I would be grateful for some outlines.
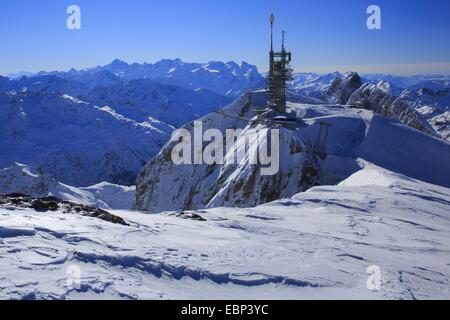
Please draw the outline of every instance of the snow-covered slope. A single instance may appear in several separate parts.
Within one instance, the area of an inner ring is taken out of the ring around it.
[[[130,210],[133,204],[135,196],[135,186],[128,187],[128,186],[117,185],[106,182],[104,182],[88,187],[79,188],[81,191],[90,193],[95,200],[97,204],[90,204],[90,205],[98,207],[105,209],[119,209]],[[77,200],[72,202],[78,202]]]
[[[154,215],[125,211],[112,211],[129,222],[129,226],[114,224],[96,219],[56,212],[36,212],[29,209],[0,209],[0,298],[15,299],[77,299],[81,298],[156,299],[365,299],[450,299],[450,274],[449,253],[450,239],[450,189],[425,183],[366,164],[365,168],[337,186],[317,187],[293,197],[250,209],[218,208],[185,213],[181,215],[169,213]],[[380,270],[380,289],[372,291],[374,283],[367,271],[371,270]],[[207,221],[188,219],[198,214]]]
[[[98,87],[86,94],[82,95],[82,99],[102,106],[107,105],[116,112],[135,120],[144,121],[147,116],[175,127],[179,127],[188,122],[199,117],[226,106],[231,100],[226,97],[201,88],[194,90],[186,89],[176,86],[158,83],[148,79],[140,79],[103,87]]]
[[[64,183],[77,186],[87,186],[104,181],[130,185],[134,183],[136,174],[145,162],[154,155],[170,136],[173,127],[150,117],[145,121],[135,121],[120,114],[106,106],[97,106],[65,94],[27,90],[19,92],[9,93],[0,98],[0,149],[5,150],[0,158],[0,168],[11,166],[15,161],[43,168],[49,174]]]
[[[293,76],[293,80],[289,88],[300,94],[316,98],[321,98],[323,94],[334,80],[342,77],[342,74],[338,72],[325,74],[305,73],[295,73]]]
[[[306,115],[302,121],[293,126],[283,126],[266,120],[265,115],[254,118],[249,123],[244,119],[253,117],[252,110],[261,108],[265,103],[264,92],[255,92],[250,95],[245,95],[219,113],[213,113],[202,118],[203,130],[214,128],[224,132],[229,128],[240,128],[245,129],[238,135],[237,142],[238,147],[243,149],[247,142],[251,156],[257,145],[249,130],[254,129],[262,130],[273,129],[280,129],[280,169],[275,175],[261,176],[261,165],[250,163],[253,157],[249,156],[236,165],[224,164],[209,165],[173,164],[171,157],[172,148],[178,143],[178,137],[174,137],[144,168],[138,178],[134,209],[152,212],[208,208],[221,206],[232,207],[245,207],[254,206],[293,195],[317,185],[335,184],[343,180],[361,168],[355,159],[362,158],[369,162],[400,173],[435,184],[450,187],[450,147],[447,142],[437,139],[401,124],[397,120],[383,117],[369,111],[352,109],[337,105],[314,105],[289,102],[288,106],[293,112]],[[328,141],[322,141],[326,135],[324,124],[329,126]],[[193,134],[194,127],[192,123],[184,127]],[[233,156],[233,150],[228,150],[225,160]],[[323,138],[319,142],[319,135]]]
[[[29,167],[25,165],[16,163],[11,167],[0,170],[0,194],[12,194],[17,193],[31,196],[35,198],[53,196],[62,200],[68,201],[80,204],[88,205],[104,209],[131,209],[135,194],[135,187],[129,187],[111,184],[105,182],[90,187],[82,188],[78,188],[61,183],[44,172],[35,172]]]

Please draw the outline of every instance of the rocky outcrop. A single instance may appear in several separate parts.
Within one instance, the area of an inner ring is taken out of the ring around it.
[[[17,194],[0,195],[0,208],[13,208],[33,209],[38,212],[60,212],[66,214],[77,214],[82,216],[96,218],[116,224],[128,225],[123,219],[99,208],[83,205],[61,200],[55,197],[33,198],[31,196],[15,193]]]
[[[450,111],[446,111],[446,112],[437,115],[433,117],[429,120],[433,127],[440,136],[444,139],[450,141]]]
[[[359,75],[355,72],[349,72],[342,76],[336,77],[326,89],[322,95],[321,99],[327,102],[335,103],[340,104],[346,104],[352,93],[361,87],[363,83]]]

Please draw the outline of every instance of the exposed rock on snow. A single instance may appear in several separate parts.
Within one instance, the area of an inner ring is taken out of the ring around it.
[[[442,138],[448,140],[446,141],[450,141],[450,111],[446,111],[446,112],[437,115],[431,118],[430,119],[429,121],[435,130]],[[420,113],[420,108],[419,111]]]
[[[128,225],[122,218],[115,216],[104,210],[85,205],[77,204],[61,200],[55,197],[33,198],[29,195],[17,194],[0,195],[0,209],[14,210],[27,209],[32,209],[38,212],[60,212],[64,214],[78,214],[82,216],[96,218],[116,224]]]
[[[39,173],[34,171],[29,167],[25,165],[16,163],[11,167],[0,170],[0,194],[8,194],[17,193],[29,195],[35,198],[53,196],[65,200],[81,204],[93,206],[105,209],[131,209],[132,204],[134,199],[135,187],[130,187],[115,185],[108,183],[103,183],[89,187],[83,188],[78,188],[61,183],[41,170]]]
[[[331,103],[346,104],[353,92],[360,88],[363,84],[361,79],[356,72],[350,72],[341,77],[336,77],[326,89],[321,98],[325,101]]]

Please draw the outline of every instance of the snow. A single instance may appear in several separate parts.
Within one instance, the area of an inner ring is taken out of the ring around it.
[[[381,169],[371,167],[357,173],[339,186],[317,187],[295,196],[251,209],[219,208],[195,211],[208,221],[184,220],[169,212],[156,215],[127,211],[112,211],[129,222],[130,226],[115,225],[96,219],[58,213],[38,213],[28,210],[0,210],[0,298],[53,299],[181,299],[307,299],[332,298],[345,299],[450,299],[450,265],[448,260],[450,240],[450,189],[432,185]],[[381,289],[373,292],[367,288],[367,268],[374,264],[381,268]],[[81,285],[77,287],[67,282],[69,273],[75,266],[81,273]],[[379,177],[378,182],[365,184],[364,179],[371,181],[370,176]]]
[[[134,200],[135,194],[135,186],[130,187],[112,184],[105,182],[100,183],[90,187],[80,188],[80,190],[88,192],[96,199],[95,203],[105,203],[99,206],[100,208],[107,209],[130,209]],[[76,200],[72,202],[80,203]]]
[[[395,186],[395,184],[399,179],[400,175],[383,169],[379,167],[376,167],[370,164],[366,164],[366,168],[357,172],[339,184],[341,186],[362,186],[369,185],[373,186],[390,187]],[[407,179],[404,176],[403,179]]]

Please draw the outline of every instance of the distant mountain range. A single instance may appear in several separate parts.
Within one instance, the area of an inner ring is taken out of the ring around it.
[[[66,79],[78,81],[96,86],[101,85],[109,85],[123,81],[127,81],[141,79],[150,79],[163,84],[176,85],[182,88],[194,90],[204,89],[222,95],[232,98],[236,98],[242,94],[248,89],[256,89],[264,86],[265,80],[258,71],[256,67],[245,62],[238,64],[234,62],[222,62],[214,61],[206,63],[188,63],[184,62],[179,59],[171,60],[167,59],[151,64],[146,63],[140,64],[136,63],[130,64],[117,59],[108,65],[95,67],[78,71],[74,69],[64,72],[57,71],[51,72],[41,72],[34,74],[23,72],[10,75],[12,79],[19,79],[23,76],[32,77],[49,75],[58,76]]]
[[[417,90],[425,87],[434,90],[441,90],[450,87],[450,75],[425,75],[403,76],[384,74],[360,74],[361,79],[365,83],[367,82],[375,84],[381,81],[389,82],[392,88],[395,88],[400,91],[404,89]],[[321,74],[315,73],[295,73],[291,87],[292,89],[307,95],[313,95],[317,94],[321,87],[329,85],[334,79],[345,75],[337,71],[332,73]]]

